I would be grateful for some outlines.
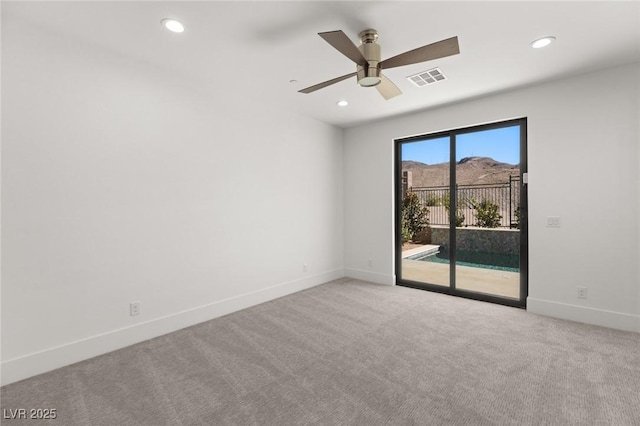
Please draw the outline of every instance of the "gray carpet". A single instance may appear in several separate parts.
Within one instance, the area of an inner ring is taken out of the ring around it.
[[[336,281],[1,388],[1,408],[57,408],[57,421],[5,421],[1,424],[116,425],[339,425],[542,424],[555,425],[578,424],[640,425],[640,335],[533,315],[522,310],[405,288],[380,286],[347,279]]]

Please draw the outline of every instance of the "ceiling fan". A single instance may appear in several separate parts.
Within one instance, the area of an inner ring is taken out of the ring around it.
[[[382,70],[402,66],[423,62],[453,55],[459,54],[459,47],[457,37],[454,37],[420,47],[381,61],[381,48],[377,42],[378,34],[376,30],[368,29],[361,32],[359,36],[361,42],[360,46],[356,46],[342,30],[318,33],[327,42],[357,65],[355,72],[332,79],[306,88],[299,91],[301,93],[310,93],[354,76],[357,76],[357,83],[363,87],[371,87],[375,86],[379,93],[387,100],[392,98],[402,93],[398,87],[382,73]]]

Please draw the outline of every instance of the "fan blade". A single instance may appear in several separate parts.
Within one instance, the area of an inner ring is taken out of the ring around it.
[[[298,93],[310,93],[320,89],[331,85],[356,75],[358,73],[354,72],[349,74],[326,81],[325,82],[314,85],[298,91],[300,92]]]
[[[402,94],[401,90],[389,79],[384,75],[380,73],[381,81],[379,84],[375,86],[379,93],[387,100],[399,95]]]
[[[385,69],[413,64],[458,54],[460,53],[457,36],[421,47],[398,55],[387,59],[380,63],[380,68]]]
[[[365,67],[368,63],[358,48],[342,30],[318,33],[321,37],[336,49],[357,64]]]

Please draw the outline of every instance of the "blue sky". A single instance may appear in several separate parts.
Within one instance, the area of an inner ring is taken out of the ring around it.
[[[456,162],[465,157],[477,156],[482,157],[490,157],[497,161],[512,164],[519,164],[519,140],[520,126],[515,126],[457,135],[456,140]],[[402,144],[402,160],[411,160],[429,164],[449,162],[449,137],[441,138]]]

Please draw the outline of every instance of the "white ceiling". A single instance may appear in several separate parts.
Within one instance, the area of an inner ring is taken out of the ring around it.
[[[341,127],[348,127],[374,119],[442,105],[513,88],[628,63],[640,62],[640,1],[542,2],[378,2],[270,1],[248,2],[48,2],[2,2],[3,19],[17,19],[59,32],[163,68],[188,80],[214,95],[235,96],[292,110]],[[352,78],[311,94],[296,93],[302,88],[354,71],[355,65],[319,37],[318,32],[341,29],[356,42],[358,33],[367,27],[378,30],[383,59],[449,37],[458,36],[461,54],[421,64],[391,69],[385,73],[405,93],[386,102],[374,88],[360,88]],[[447,75],[447,81],[419,88],[407,81],[405,77],[437,66]],[[167,17],[179,18],[187,27],[183,34],[169,33],[160,26],[160,20]],[[557,42],[544,49],[531,49],[528,43],[546,34],[556,36]],[[348,99],[349,107],[341,108],[335,104],[340,99]]]

